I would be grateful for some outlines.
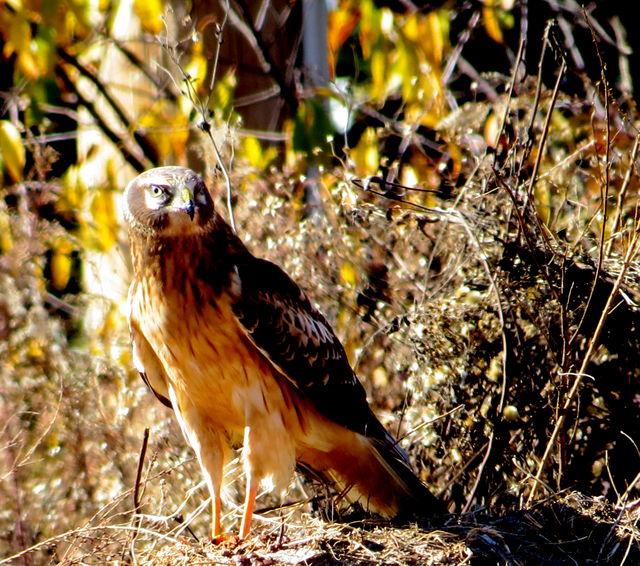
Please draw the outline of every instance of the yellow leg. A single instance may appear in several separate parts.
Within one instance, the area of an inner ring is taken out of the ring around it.
[[[211,532],[211,536],[214,541],[221,539],[221,502],[220,491],[218,488],[212,495],[212,515]]]
[[[250,529],[250,525],[253,513],[255,500],[257,495],[257,485],[249,477],[245,499],[244,508],[240,531],[240,538],[243,539],[248,536]]]

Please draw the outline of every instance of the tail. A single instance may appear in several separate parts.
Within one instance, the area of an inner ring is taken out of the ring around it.
[[[445,514],[446,510],[443,504],[433,495],[429,489],[413,472],[407,455],[393,438],[377,420],[367,436],[341,428],[340,440],[332,445],[332,449],[322,454],[316,452],[312,458],[299,460],[302,470],[312,471],[311,477],[320,478],[330,485],[350,503],[359,503],[365,510],[376,512],[388,518],[408,518],[431,517]]]
[[[376,484],[381,480],[375,479],[369,489],[368,480],[364,482],[363,489],[369,491],[372,504],[382,515],[401,518],[412,517],[428,517],[445,514],[446,510],[444,505],[416,475],[409,462],[408,456],[391,435],[381,427],[385,436],[366,437],[369,442],[372,454],[381,469],[380,478],[388,483],[386,489],[380,490]],[[377,492],[384,497],[375,497]],[[372,495],[370,489],[376,490]]]

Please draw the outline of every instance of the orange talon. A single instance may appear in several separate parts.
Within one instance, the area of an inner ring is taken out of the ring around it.
[[[232,548],[238,545],[241,539],[237,535],[233,534],[220,534],[211,539],[211,543],[215,545],[226,546],[224,547]]]

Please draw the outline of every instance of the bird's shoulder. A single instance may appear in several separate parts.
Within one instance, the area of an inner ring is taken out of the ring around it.
[[[245,252],[235,257],[232,280],[233,296],[232,309],[244,333],[281,374],[311,401],[322,414],[341,425],[363,434],[384,435],[383,429],[371,411],[366,399],[366,393],[351,366],[344,348],[327,319],[313,304],[301,287],[277,264]]]

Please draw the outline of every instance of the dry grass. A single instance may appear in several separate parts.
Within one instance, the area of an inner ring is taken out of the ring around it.
[[[586,83],[589,98],[579,101],[540,88],[533,78],[499,100],[473,106],[479,121],[469,124],[467,111],[451,117],[440,129],[444,162],[455,175],[440,175],[431,194],[387,185],[351,182],[351,165],[327,166],[320,177],[325,214],[320,221],[303,219],[301,178],[290,171],[257,172],[240,162],[233,172],[237,229],[253,251],[276,261],[301,282],[336,327],[381,419],[402,439],[423,479],[448,503],[451,515],[437,524],[398,526],[367,519],[349,523],[348,515],[321,522],[332,506],[303,504],[310,489],[297,481],[283,499],[265,497],[254,537],[215,546],[205,541],[208,513],[199,471],[170,413],[154,401],[130,367],[126,326],[115,304],[109,324],[96,331],[86,321],[95,303],[94,290],[70,289],[57,294],[50,279],[52,245],[63,232],[78,236],[55,211],[56,187],[5,187],[2,194],[14,246],[0,254],[0,564],[333,564],[639,564],[640,532],[637,527],[640,420],[638,400],[640,333],[638,248],[639,234],[636,115]],[[487,148],[481,129],[492,114],[504,125],[496,148]],[[232,467],[227,528],[236,529],[235,489],[242,490],[240,473]],[[140,453],[145,427],[152,427],[148,447]],[[89,252],[75,259],[74,270],[90,260]],[[141,506],[134,517],[136,489]],[[40,204],[53,201],[54,214]],[[461,151],[448,154],[444,142]]]

